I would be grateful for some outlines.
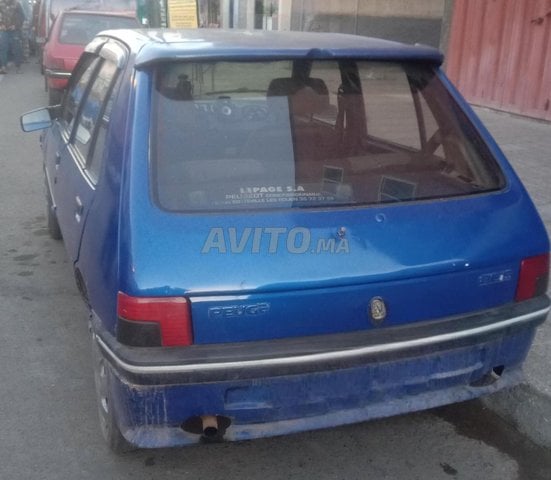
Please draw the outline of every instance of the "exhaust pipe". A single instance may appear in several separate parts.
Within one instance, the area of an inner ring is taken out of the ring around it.
[[[217,436],[219,431],[218,422],[217,416],[212,415],[200,416],[202,424],[202,434],[207,438],[213,438]]]
[[[203,441],[213,442],[214,441],[221,441],[227,430],[231,424],[231,419],[227,417],[219,415],[212,415],[195,416],[189,418],[182,423],[181,428],[186,432],[197,435],[200,435]]]
[[[498,366],[496,366],[490,371],[477,380],[470,382],[470,386],[477,387],[485,387],[493,384],[498,381],[501,377],[503,373],[505,368],[502,364]]]

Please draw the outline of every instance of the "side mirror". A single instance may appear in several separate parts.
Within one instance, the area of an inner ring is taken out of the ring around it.
[[[20,119],[21,127],[24,132],[31,132],[44,129],[51,127],[52,123],[52,117],[50,108],[39,108],[41,109],[34,110],[21,115]]]

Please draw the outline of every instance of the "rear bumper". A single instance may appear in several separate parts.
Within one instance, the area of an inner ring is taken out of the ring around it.
[[[256,342],[249,345],[198,346],[194,349],[137,349],[117,345],[113,338],[96,333],[95,338],[104,356],[109,361],[113,401],[122,433],[132,443],[141,447],[155,447],[190,444],[200,441],[199,436],[184,432],[180,426],[191,417],[205,415],[224,415],[232,421],[224,438],[231,440],[246,439],[338,425],[414,411],[473,398],[519,382],[521,378],[520,367],[531,345],[536,326],[544,321],[549,311],[549,301],[545,296],[530,301],[469,315],[390,330],[272,342]],[[498,381],[492,382],[493,370],[504,371]],[[97,318],[92,328],[97,332]]]

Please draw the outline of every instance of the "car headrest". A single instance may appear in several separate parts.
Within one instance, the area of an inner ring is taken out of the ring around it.
[[[267,92],[267,96],[289,96],[294,94],[301,88],[305,86],[311,87],[314,91],[320,95],[328,95],[328,89],[324,81],[318,78],[311,78],[301,79],[290,77],[285,77],[283,78],[275,78],[270,83]]]
[[[311,87],[305,86],[289,97],[291,112],[294,115],[303,116],[307,116],[321,113],[327,109],[329,105],[329,95],[320,95]]]
[[[329,105],[329,98],[328,89],[324,81],[318,78],[313,78],[299,79],[290,77],[288,78],[276,78],[271,81],[267,91],[267,96],[285,96],[289,97],[291,111],[295,115],[308,115],[320,113],[327,109]]]

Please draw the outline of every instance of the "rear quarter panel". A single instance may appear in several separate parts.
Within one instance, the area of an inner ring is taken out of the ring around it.
[[[133,72],[130,60],[128,68],[123,72],[120,87],[116,95],[105,145],[104,157],[93,205],[88,214],[81,242],[79,259],[76,266],[81,272],[85,282],[89,303],[98,316],[104,321],[107,328],[113,331],[116,319],[116,297],[119,287],[119,231],[121,202],[125,201],[121,192],[124,166],[127,158],[126,140],[128,136],[129,125],[132,119],[132,108],[134,93],[132,78]]]

